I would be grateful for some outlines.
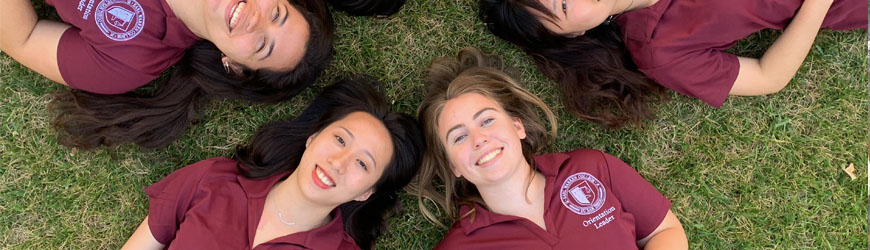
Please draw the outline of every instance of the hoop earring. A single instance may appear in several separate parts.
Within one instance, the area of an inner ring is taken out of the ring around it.
[[[226,73],[229,74],[230,72],[230,67],[228,62],[222,60],[225,56],[226,55],[222,53],[221,56],[222,63]]]

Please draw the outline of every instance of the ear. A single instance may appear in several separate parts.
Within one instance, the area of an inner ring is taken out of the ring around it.
[[[306,149],[309,146],[315,136],[316,137],[319,133],[320,132],[316,132],[314,133],[308,137],[308,138],[305,145]]]
[[[238,76],[243,76],[244,72],[242,66],[226,56],[222,56],[221,61],[227,71],[228,74],[232,74]]]
[[[373,192],[373,188],[372,188],[360,195],[355,198],[354,200],[359,201],[364,201],[368,199],[371,195]]]
[[[526,132],[523,124],[521,119],[518,117],[513,117],[513,123],[515,127],[517,134],[517,135],[521,140],[526,138]]]

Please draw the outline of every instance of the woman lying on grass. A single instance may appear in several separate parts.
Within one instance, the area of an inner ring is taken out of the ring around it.
[[[687,240],[680,222],[670,210],[670,202],[628,165],[613,156],[591,149],[580,149],[565,153],[537,155],[547,143],[548,132],[542,123],[538,111],[543,111],[551,125],[550,134],[555,136],[556,122],[553,114],[543,102],[501,71],[501,58],[483,55],[472,49],[464,49],[455,58],[435,60],[430,67],[428,88],[418,114],[424,127],[428,150],[424,155],[417,191],[419,207],[428,218],[439,224],[439,220],[424,204],[423,198],[431,199],[443,207],[450,219],[455,222],[436,249],[444,249],[688,249]],[[444,184],[444,192],[434,189]]]
[[[493,34],[517,45],[533,58],[541,71],[562,86],[565,106],[581,117],[612,127],[621,127],[624,123],[652,117],[650,103],[661,96],[661,85],[682,94],[697,98],[715,107],[720,107],[729,95],[754,96],[779,92],[792,79],[807,55],[820,27],[839,30],[868,28],[867,0],[740,0],[722,1],[700,0],[480,0],[480,16]],[[783,33],[767,50],[761,58],[742,57],[724,52],[739,40],[763,29],[783,29]]]
[[[259,129],[250,145],[238,149],[233,159],[213,158],[183,168],[145,189],[150,199],[149,214],[125,245],[125,249],[157,249],[165,247],[172,249],[271,249],[277,247],[313,249],[371,249],[376,238],[387,230],[386,216],[400,207],[396,192],[404,187],[415,175],[425,146],[419,124],[409,115],[388,111],[388,104],[381,93],[374,89],[379,83],[367,80],[345,80],[330,86],[294,120],[274,122]]]
[[[30,0],[9,0],[0,9],[0,49],[22,64],[54,81],[69,85],[73,90],[56,93],[53,103],[59,114],[55,122],[60,131],[60,142],[64,145],[89,149],[102,145],[132,142],[144,147],[161,147],[179,137],[211,97],[247,100],[260,103],[274,103],[293,97],[313,83],[332,58],[333,23],[324,0],[131,0],[127,1],[101,0],[64,1],[48,0],[64,22],[38,19]],[[152,81],[172,65],[176,66],[169,79],[152,93],[125,93]]]

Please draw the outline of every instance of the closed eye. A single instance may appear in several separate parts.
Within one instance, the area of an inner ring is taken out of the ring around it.
[[[278,22],[277,21],[280,16],[280,9],[276,6],[273,16],[271,21],[274,23],[274,22]]]
[[[258,53],[262,51],[265,47],[266,43],[266,39],[264,36],[261,44],[258,49],[257,49],[255,53]]]

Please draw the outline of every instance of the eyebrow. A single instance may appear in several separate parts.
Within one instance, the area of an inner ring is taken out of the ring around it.
[[[375,159],[371,153],[367,150],[364,150],[364,153],[370,158],[371,158],[373,166],[372,167],[378,166]],[[341,129],[345,130],[345,131],[351,138],[351,139],[355,141],[355,137],[353,133],[351,133],[351,131],[344,127],[342,127],[340,126]]]
[[[450,140],[446,138],[451,134],[451,132],[462,127],[464,127],[465,126],[461,124],[457,124],[448,130],[445,136],[445,140]],[[475,119],[481,115],[484,112],[488,110],[497,111],[493,108],[489,107],[482,109],[474,114],[472,118]]]

